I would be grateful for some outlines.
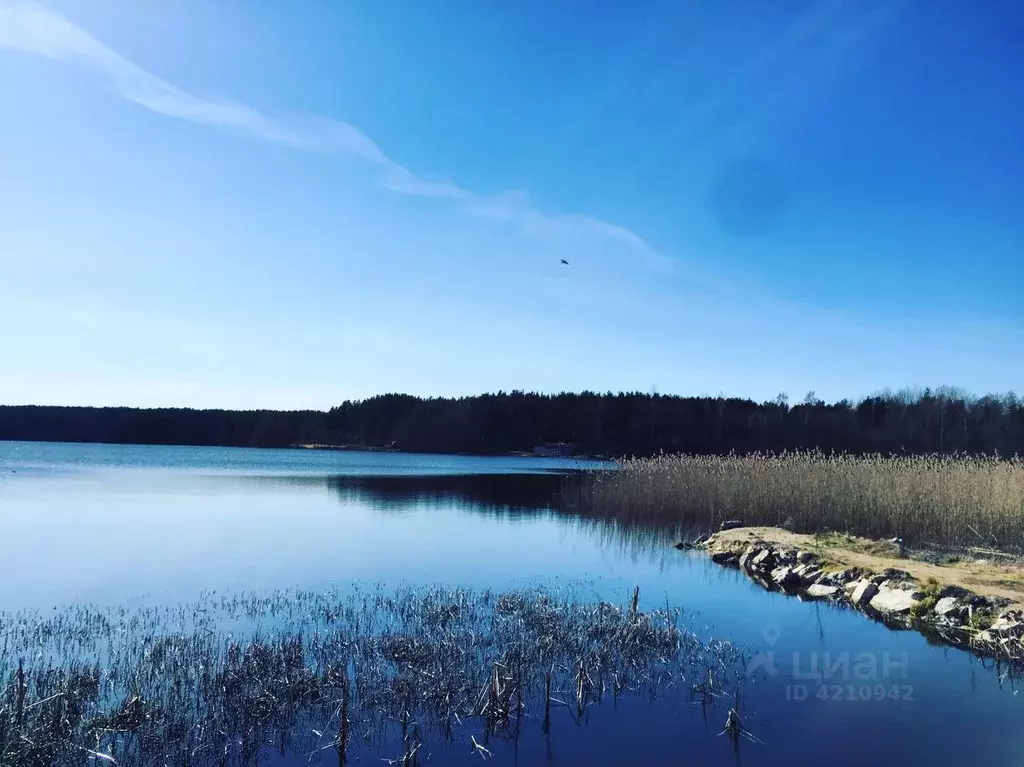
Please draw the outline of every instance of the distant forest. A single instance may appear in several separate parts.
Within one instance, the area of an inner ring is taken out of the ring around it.
[[[872,396],[861,401],[826,404],[810,393],[800,403],[790,404],[784,395],[763,404],[746,399],[684,397],[634,393],[619,394],[567,393],[552,395],[511,392],[452,399],[390,394],[344,403],[328,411],[250,411],[22,406],[0,406],[0,440],[25,440],[148,444],[277,447],[311,443],[422,452],[497,454],[530,450],[544,443],[572,443],[575,454],[597,456],[644,456],[664,452],[713,454],[810,449],[856,453],[916,453],[951,452],[1024,454],[1024,404],[1013,394],[972,398],[951,389]]]

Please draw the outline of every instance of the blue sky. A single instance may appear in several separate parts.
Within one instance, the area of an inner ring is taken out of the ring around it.
[[[1024,101],[1020,100],[1024,15],[1014,3],[892,0],[845,2],[572,3],[453,0],[280,3],[240,0],[127,3],[110,0],[0,1],[0,403],[319,407],[387,391],[453,396],[502,389],[634,390],[772,398],[778,392],[854,398],[886,388],[950,384],[979,393],[1020,389],[1024,367]]]

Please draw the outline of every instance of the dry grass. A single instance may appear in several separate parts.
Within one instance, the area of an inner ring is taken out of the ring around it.
[[[577,601],[571,592],[535,590],[498,594],[457,589],[406,589],[395,592],[296,592],[208,599],[174,608],[98,609],[82,606],[48,615],[32,612],[0,615],[0,766],[27,767],[62,765],[240,765],[266,763],[271,752],[299,757],[300,762],[373,760],[412,766],[439,742],[459,743],[486,756],[503,741],[518,741],[520,728],[586,724],[589,707],[624,696],[664,697],[672,693],[708,706],[730,699],[741,682],[745,658],[732,644],[705,640],[680,625],[678,610],[639,611],[636,601],[624,608],[604,602]]]
[[[902,537],[910,544],[935,544],[945,546],[988,546],[1018,550],[1024,549],[1024,460],[959,456],[888,457],[876,456],[829,456],[818,453],[793,453],[776,455],[716,456],[665,455],[653,458],[624,460],[616,471],[588,473],[577,494],[584,514],[609,516],[624,524],[687,530],[715,528],[722,520],[739,519],[750,525],[782,525],[800,532],[843,531],[874,538]]]

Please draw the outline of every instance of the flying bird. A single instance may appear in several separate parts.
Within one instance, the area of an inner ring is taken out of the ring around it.
[[[561,259],[560,261],[561,265],[569,265],[569,262],[565,259]]]

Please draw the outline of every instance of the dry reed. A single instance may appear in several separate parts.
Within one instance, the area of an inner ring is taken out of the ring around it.
[[[129,610],[74,607],[48,615],[32,612],[0,614],[0,747],[0,765],[30,766],[121,764],[237,765],[263,762],[268,750],[344,764],[362,754],[405,765],[416,764],[429,737],[475,749],[484,756],[533,720],[538,732],[560,715],[582,724],[589,708],[607,697],[632,694],[697,696],[685,679],[711,679],[714,703],[727,700],[742,682],[744,656],[730,644],[706,640],[680,626],[678,610],[639,611],[635,597],[626,609],[604,602],[578,601],[571,592],[536,590],[499,594],[456,589],[407,589],[396,592],[297,592],[204,599],[199,604]]]
[[[841,531],[874,538],[902,537],[909,543],[957,546],[982,544],[1017,550],[1024,549],[1024,459],[958,456],[895,457],[831,455],[803,453],[714,456],[670,455],[621,461],[617,470],[589,472],[574,491],[582,515],[610,518],[622,525],[678,530],[709,529],[730,518],[757,525],[787,525],[800,532]]]

